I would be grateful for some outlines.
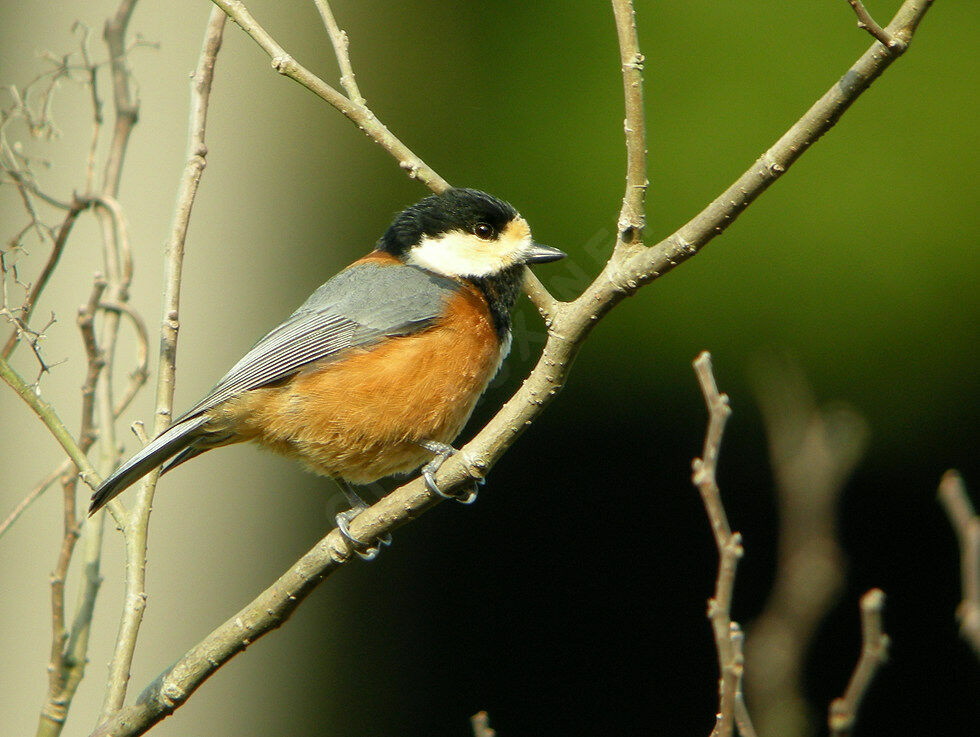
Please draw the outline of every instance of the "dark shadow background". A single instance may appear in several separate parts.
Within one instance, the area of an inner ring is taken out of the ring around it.
[[[716,705],[716,660],[704,606],[715,582],[715,550],[698,495],[688,481],[691,458],[700,452],[706,415],[690,362],[702,348],[714,353],[716,376],[735,407],[722,450],[720,483],[733,526],[745,535],[733,614],[745,625],[761,610],[774,574],[776,519],[762,423],[748,381],[748,365],[760,356],[790,354],[801,364],[821,400],[845,400],[867,418],[873,432],[867,454],[846,489],[838,520],[849,564],[845,590],[808,656],[807,689],[821,734],[825,707],[844,688],[860,649],[857,598],[872,586],[885,590],[892,658],[869,693],[856,734],[968,733],[979,717],[980,668],[955,630],[959,583],[955,539],[934,497],[941,472],[957,466],[974,489],[978,483],[977,270],[977,6],[944,1],[930,11],[911,49],[798,164],[701,255],[616,308],[584,346],[563,394],[494,469],[475,507],[442,506],[396,534],[393,547],[371,565],[354,563],[322,586],[285,626],[224,669],[154,735],[464,735],[470,714],[485,708],[501,735],[708,734]],[[337,1],[333,10],[349,33],[360,88],[383,121],[448,180],[507,197],[529,218],[538,239],[568,251],[569,259],[537,270],[560,297],[572,297],[598,271],[612,240],[623,184],[622,101],[614,26],[607,2],[398,3]],[[256,340],[333,272],[367,250],[395,212],[426,193],[334,111],[269,69],[268,59],[236,27],[228,26],[212,99],[208,165],[188,241],[177,405],[187,407]],[[638,0],[639,34],[646,61],[649,156],[649,242],[657,241],[694,215],[750,164],[869,46],[846,3],[652,3]],[[232,448],[200,458],[160,484],[151,534],[149,601],[132,693],[273,580],[323,534],[339,500],[327,483],[252,448]],[[122,186],[137,258],[136,301],[152,325],[159,315],[160,265],[185,144],[186,74],[194,66],[209,4],[189,0],[168,4],[140,2],[131,27],[162,46],[133,55],[143,103]],[[5,620],[0,690],[13,698],[1,715],[14,734],[32,729],[45,684],[47,581],[59,533],[58,498],[43,498],[0,543],[0,614]],[[89,1],[73,8],[33,7],[27,20],[13,3],[0,4],[1,82],[30,80],[41,49],[73,49],[69,26],[79,16],[97,29],[114,3]],[[45,306],[65,317],[50,331],[49,354],[72,357],[44,387],[74,419],[83,368],[71,317],[98,265],[95,232],[82,229]],[[0,394],[4,511],[58,460],[56,447],[8,391]],[[121,600],[121,541],[110,531],[89,672],[65,736],[87,734],[97,709]],[[333,56],[311,4],[256,1],[248,7],[300,61],[333,81]],[[49,175],[70,193],[88,134],[85,91],[66,86],[55,112],[62,131]],[[506,371],[480,406],[466,437],[508,397],[531,366],[544,334],[534,311],[524,304]],[[151,416],[152,392],[146,392],[122,425]],[[872,2],[868,9],[884,21],[900,3]],[[4,238],[20,205],[3,200]]]

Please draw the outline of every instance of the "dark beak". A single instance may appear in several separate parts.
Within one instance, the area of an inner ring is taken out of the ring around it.
[[[564,258],[566,254],[558,249],[536,243],[532,243],[530,249],[525,253],[524,262],[528,264],[535,263],[542,263],[554,261]]]

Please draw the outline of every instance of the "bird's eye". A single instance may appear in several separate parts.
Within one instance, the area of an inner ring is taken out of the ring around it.
[[[477,223],[473,229],[473,233],[478,237],[484,240],[489,240],[493,238],[495,233],[493,227],[486,223]]]

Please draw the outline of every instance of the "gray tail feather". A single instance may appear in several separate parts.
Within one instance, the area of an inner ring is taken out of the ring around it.
[[[89,508],[89,515],[93,514],[117,495],[133,484],[157,466],[189,449],[190,445],[200,437],[196,431],[206,422],[206,417],[199,415],[173,425],[155,438],[113,472],[99,487],[93,494]]]

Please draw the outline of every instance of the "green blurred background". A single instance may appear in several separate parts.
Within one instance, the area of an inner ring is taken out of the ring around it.
[[[859,646],[856,598],[873,585],[886,590],[894,656],[871,692],[859,735],[962,732],[977,719],[978,669],[955,630],[958,576],[955,540],[933,498],[939,475],[953,465],[978,483],[977,133],[980,104],[977,3],[948,0],[930,10],[910,50],[793,169],[702,254],[618,307],[588,339],[563,394],[494,470],[477,506],[443,506],[404,529],[377,563],[351,565],[318,590],[289,624],[225,668],[155,735],[466,734],[468,715],[485,707],[503,735],[710,732],[716,696],[714,656],[704,610],[716,565],[709,529],[688,479],[690,458],[698,453],[705,415],[689,361],[708,348],[735,410],[722,453],[721,483],[733,524],[746,538],[734,615],[745,623],[761,609],[773,572],[775,520],[763,429],[748,380],[751,362],[778,354],[795,358],[823,400],[843,400],[866,416],[872,432],[868,454],[847,488],[839,522],[850,565],[845,594],[823,625],[809,662],[807,689],[818,709],[843,690]],[[572,297],[600,267],[613,235],[624,177],[621,86],[612,14],[607,2],[338,2],[333,9],[348,34],[360,89],[386,124],[449,181],[490,191],[512,201],[531,222],[538,240],[567,250],[569,259],[537,270],[560,297]],[[209,157],[187,245],[177,406],[188,407],[260,336],[335,271],[370,248],[395,211],[426,194],[338,113],[270,69],[268,58],[231,25],[218,64],[208,135]],[[870,44],[845,2],[638,2],[639,36],[645,57],[649,156],[648,240],[668,235],[726,187],[839,77]],[[161,483],[151,531],[147,611],[132,693],[270,582],[323,533],[340,501],[327,483],[252,447],[210,453]],[[130,28],[160,46],[131,54],[142,104],[120,191],[135,250],[134,301],[152,326],[158,321],[162,254],[186,147],[187,75],[193,69],[210,5],[202,0],[139,3]],[[4,735],[32,730],[46,683],[48,580],[60,538],[59,495],[52,491],[0,539],[0,687]],[[73,21],[90,25],[97,58],[101,25],[114,2],[0,4],[0,83],[23,85],[44,67],[37,53],[74,51]],[[84,370],[73,317],[100,265],[95,227],[81,224],[38,315],[56,314],[44,351],[60,364],[41,386],[74,419]],[[61,458],[54,443],[9,390],[0,392],[0,516]],[[121,539],[109,533],[89,671],[65,735],[86,735],[96,715],[121,599]],[[79,187],[90,118],[85,90],[65,83],[56,95],[53,116],[63,134],[54,144],[23,143],[52,162],[39,178],[62,197]],[[254,14],[297,59],[333,82],[336,64],[311,2],[248,2]],[[466,434],[513,392],[542,344],[542,326],[527,304],[517,318],[514,353]],[[0,189],[0,223],[5,240],[24,224],[15,194]],[[129,422],[151,419],[152,391],[146,391],[120,426],[130,451]],[[882,21],[900,4],[875,0],[867,6]],[[17,367],[32,370],[23,349]]]

